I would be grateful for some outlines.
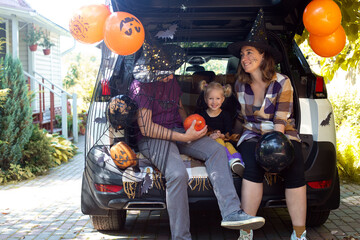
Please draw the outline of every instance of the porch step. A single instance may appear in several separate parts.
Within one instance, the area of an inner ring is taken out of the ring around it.
[[[62,129],[60,128],[53,128],[53,132],[51,133],[57,133],[61,134],[62,133]]]
[[[33,122],[34,124],[38,124],[41,129],[46,129],[48,132],[52,133],[59,132],[61,135],[61,128],[53,128],[53,131],[51,132],[51,120],[47,115],[46,113],[42,113],[44,117],[41,122],[40,119],[40,112],[33,112]],[[54,118],[53,122],[53,126],[55,126],[56,121]]]

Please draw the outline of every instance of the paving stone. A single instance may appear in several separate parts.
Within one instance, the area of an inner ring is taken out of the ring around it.
[[[82,240],[117,239],[146,239],[167,240],[171,239],[167,211],[128,211],[124,230],[120,232],[99,232],[94,229],[88,216],[82,214],[80,209],[80,196],[81,182],[84,160],[84,155],[80,152],[73,160],[51,169],[47,175],[40,176],[34,179],[4,186],[0,186],[0,239],[13,240],[26,239],[43,240],[78,239]],[[315,240],[333,240],[342,239],[347,236],[352,236],[360,239],[360,186],[355,184],[342,182],[341,187],[341,204],[339,208],[331,212],[327,221],[322,227],[307,228],[308,239]],[[292,230],[290,218],[286,207],[273,209],[260,209],[258,215],[265,217],[266,223],[262,229],[254,231],[255,240],[273,240],[289,239]],[[221,219],[218,215],[199,215],[191,218],[191,228],[193,235],[193,240],[201,240],[205,239],[218,240],[224,239],[233,240],[238,238],[238,231],[221,228],[219,223]],[[82,153],[84,145],[84,136],[80,136],[77,145]]]

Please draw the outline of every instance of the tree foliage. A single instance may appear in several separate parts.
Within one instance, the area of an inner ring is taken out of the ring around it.
[[[20,61],[18,59],[14,59],[10,56],[6,56],[2,61],[0,75],[0,89],[7,88],[11,90],[8,92],[6,101],[3,103],[3,107],[0,113],[0,141],[7,143],[5,144],[0,144],[0,168],[6,170],[10,167],[10,163],[16,164],[20,162],[22,157],[22,152],[25,144],[28,142],[32,132],[33,127],[32,122],[32,112],[28,95],[28,87],[25,79]]]
[[[80,53],[76,53],[70,54],[66,57],[65,62],[67,66],[67,73],[63,80],[63,83],[68,92],[75,93],[78,95],[78,108],[79,112],[88,109],[88,104],[90,103],[100,64],[100,59],[93,54],[78,52]]]
[[[334,0],[340,8],[342,15],[342,20],[341,24],[345,31],[347,38],[347,42],[343,50],[337,55],[333,57],[329,58],[324,58],[317,56],[314,52],[305,50],[304,54],[320,62],[321,66],[321,73],[328,81],[332,80],[336,72],[340,69],[342,69],[349,72],[348,76],[352,79],[359,70],[360,50],[359,27],[360,21],[360,2],[357,0]],[[304,46],[300,46],[302,50],[309,48],[308,41],[309,34],[305,28],[302,36],[296,36],[296,40],[298,44]]]

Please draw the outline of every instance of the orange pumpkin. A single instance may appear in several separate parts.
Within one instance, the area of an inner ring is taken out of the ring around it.
[[[194,128],[197,131],[199,131],[203,129],[206,125],[205,119],[200,115],[198,114],[191,114],[193,115],[189,115],[185,120],[183,124],[185,130],[187,130],[191,125],[194,120],[196,120],[196,122]]]
[[[131,149],[125,142],[121,141],[111,147],[110,149],[110,153],[113,160],[117,167],[121,169],[126,169],[127,167],[136,166],[137,164],[137,159],[136,155],[132,149]]]

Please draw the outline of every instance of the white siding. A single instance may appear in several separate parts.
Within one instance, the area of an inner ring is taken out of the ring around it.
[[[38,48],[35,54],[34,59],[35,63],[35,67],[34,71],[42,76],[46,79],[58,86],[62,87],[61,70],[60,43],[60,36],[52,33],[50,35],[51,40],[56,46],[51,47],[51,51],[50,55],[44,55],[42,47],[38,46]],[[50,106],[50,94],[45,90],[45,100],[46,98],[45,106],[48,110]],[[57,97],[55,94],[55,107],[61,107],[61,97]],[[40,76],[35,74],[37,79],[41,80]]]
[[[31,63],[31,58],[34,57],[34,71],[42,76],[51,82],[61,87],[62,87],[61,70],[60,36],[58,33],[50,32],[42,26],[41,30],[46,31],[50,34],[51,41],[56,45],[51,47],[51,51],[50,55],[44,55],[42,47],[38,45],[37,51],[32,53],[29,48],[27,44],[24,40],[27,29],[33,23],[28,23],[23,21],[19,21],[19,59],[22,64],[22,69],[30,74],[32,74],[29,64]],[[12,29],[11,20],[7,17],[0,15],[0,19],[1,18],[9,22],[7,31],[8,41],[8,54],[12,52]],[[39,111],[39,88],[38,84],[33,84],[32,89],[35,93],[35,100],[33,106],[34,111]],[[45,98],[46,100],[45,105],[46,109],[50,109],[50,95],[48,90],[45,90]],[[61,97],[55,96],[55,107],[61,107]],[[41,81],[41,77],[35,74],[36,78]],[[49,83],[45,85],[50,86]]]
[[[29,72],[28,65],[28,48],[27,44],[23,39],[25,38],[26,30],[27,29],[26,26],[27,23],[21,22],[19,22],[19,58],[22,64],[23,70],[27,72]],[[10,28],[9,31],[11,32]],[[10,27],[11,29],[11,26]]]

